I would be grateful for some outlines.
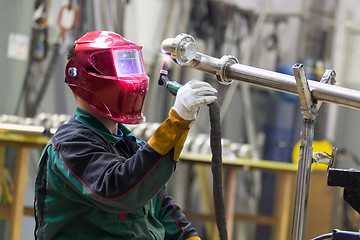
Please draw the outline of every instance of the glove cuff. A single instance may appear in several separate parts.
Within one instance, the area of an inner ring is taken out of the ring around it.
[[[177,112],[172,109],[169,112],[169,117],[162,123],[149,140],[148,143],[155,151],[162,155],[164,155],[169,152],[174,147],[174,155],[173,159],[176,160],[179,158],[182,149],[190,128],[192,121],[188,121],[179,116]]]
[[[182,108],[182,111],[178,109],[176,105],[175,104],[172,108],[181,118],[187,121],[194,121],[196,119],[199,108],[198,108],[195,110],[194,111],[188,110],[184,108]]]

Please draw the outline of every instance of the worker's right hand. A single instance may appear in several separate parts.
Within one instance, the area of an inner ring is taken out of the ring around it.
[[[198,113],[200,107],[206,105],[213,103],[217,98],[217,90],[210,85],[209,83],[196,80],[192,80],[187,83],[182,87],[178,90],[174,105],[172,108],[174,110],[185,120],[195,120]]]

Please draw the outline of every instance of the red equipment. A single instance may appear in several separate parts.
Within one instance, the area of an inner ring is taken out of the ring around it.
[[[94,31],[87,33],[75,42],[75,48],[74,53],[68,61],[65,72],[68,85],[75,94],[83,100],[97,113],[105,117],[122,123],[131,124],[137,124],[145,121],[145,117],[142,110],[144,100],[148,89],[149,79],[146,73],[141,50],[141,47],[115,33],[106,31]]]

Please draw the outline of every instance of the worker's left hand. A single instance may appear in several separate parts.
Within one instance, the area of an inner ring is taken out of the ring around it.
[[[213,103],[217,98],[217,90],[208,83],[197,80],[192,80],[187,83],[182,87],[178,90],[174,105],[172,108],[185,120],[195,120],[200,107],[206,105]]]

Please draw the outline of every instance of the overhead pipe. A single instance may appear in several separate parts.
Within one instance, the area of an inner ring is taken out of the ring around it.
[[[295,77],[271,71],[245,65],[241,64],[234,56],[226,55],[219,59],[201,53],[197,51],[195,39],[191,35],[185,34],[180,34],[173,38],[165,39],[162,43],[161,48],[163,52],[168,55],[177,63],[182,66],[186,66],[211,74],[216,75],[221,84],[229,85],[235,80],[266,88],[288,93],[298,95]],[[355,109],[360,110],[360,91],[333,85],[323,83],[309,79],[309,87],[313,99],[320,101],[337,104],[343,106]]]

